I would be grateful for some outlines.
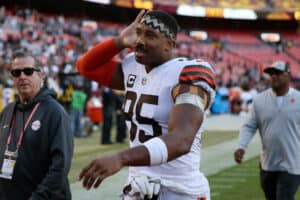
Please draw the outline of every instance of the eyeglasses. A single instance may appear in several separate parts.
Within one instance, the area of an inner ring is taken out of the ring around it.
[[[22,72],[27,76],[31,76],[34,72],[35,71],[40,71],[40,69],[36,68],[26,67],[22,69],[14,69],[10,71],[10,72],[12,76],[17,78],[18,76],[19,78]]]

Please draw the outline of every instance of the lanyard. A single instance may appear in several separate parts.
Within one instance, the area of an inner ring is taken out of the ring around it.
[[[17,150],[16,150],[17,152],[20,145],[21,145],[24,133],[28,126],[34,114],[37,110],[40,104],[41,103],[37,103],[34,107],[26,121],[25,125],[21,131],[19,135],[17,146]],[[12,130],[14,126],[15,120],[15,116],[13,116],[12,123],[10,130],[9,136],[7,140],[7,146],[11,143],[12,137]]]

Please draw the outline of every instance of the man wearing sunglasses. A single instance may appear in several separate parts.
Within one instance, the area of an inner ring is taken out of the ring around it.
[[[241,163],[246,148],[258,129],[262,143],[260,170],[260,178],[261,186],[265,194],[266,200],[293,200],[300,183],[300,92],[290,87],[291,73],[289,65],[283,61],[277,61],[263,71],[270,75],[271,88],[263,92],[256,97],[253,103],[253,107],[247,120],[240,130],[240,136],[238,148],[234,154],[235,159],[237,163]]]
[[[69,117],[62,107],[55,99],[55,92],[43,86],[45,75],[41,67],[37,67],[37,61],[31,56],[21,51],[16,53],[11,64],[10,73],[18,94],[17,100],[5,107],[0,116],[0,200],[33,200],[44,199],[67,200],[71,199],[71,195],[68,180],[67,178],[73,153],[73,138],[70,132],[70,122]]]

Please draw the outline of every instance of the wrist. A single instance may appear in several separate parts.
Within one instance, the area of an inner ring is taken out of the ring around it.
[[[126,152],[126,151],[124,152],[122,151],[117,154],[117,155],[121,165],[124,166],[129,166],[130,164],[130,157]]]
[[[150,160],[150,164],[151,166],[155,165],[159,165],[167,162],[168,160],[168,149],[165,142],[161,138],[157,137],[155,137],[143,143],[143,146],[146,147],[147,151],[148,151]]]
[[[120,37],[115,37],[115,44],[118,49],[121,50],[125,48],[122,42]]]
[[[133,147],[126,150],[122,151],[118,153],[118,156],[122,166],[145,166],[149,165],[150,161],[149,153],[148,152],[147,147],[146,149],[144,145],[138,145],[140,146]]]

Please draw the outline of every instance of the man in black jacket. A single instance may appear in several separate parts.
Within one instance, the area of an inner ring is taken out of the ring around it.
[[[6,107],[0,115],[0,200],[71,200],[71,194],[67,177],[69,172],[73,153],[73,138],[70,131],[70,122],[69,117],[60,104],[55,99],[55,93],[43,86],[44,74],[41,68],[37,66],[36,60],[32,56],[28,55],[23,52],[19,52],[13,59],[10,70],[14,84],[18,93],[18,99]]]

